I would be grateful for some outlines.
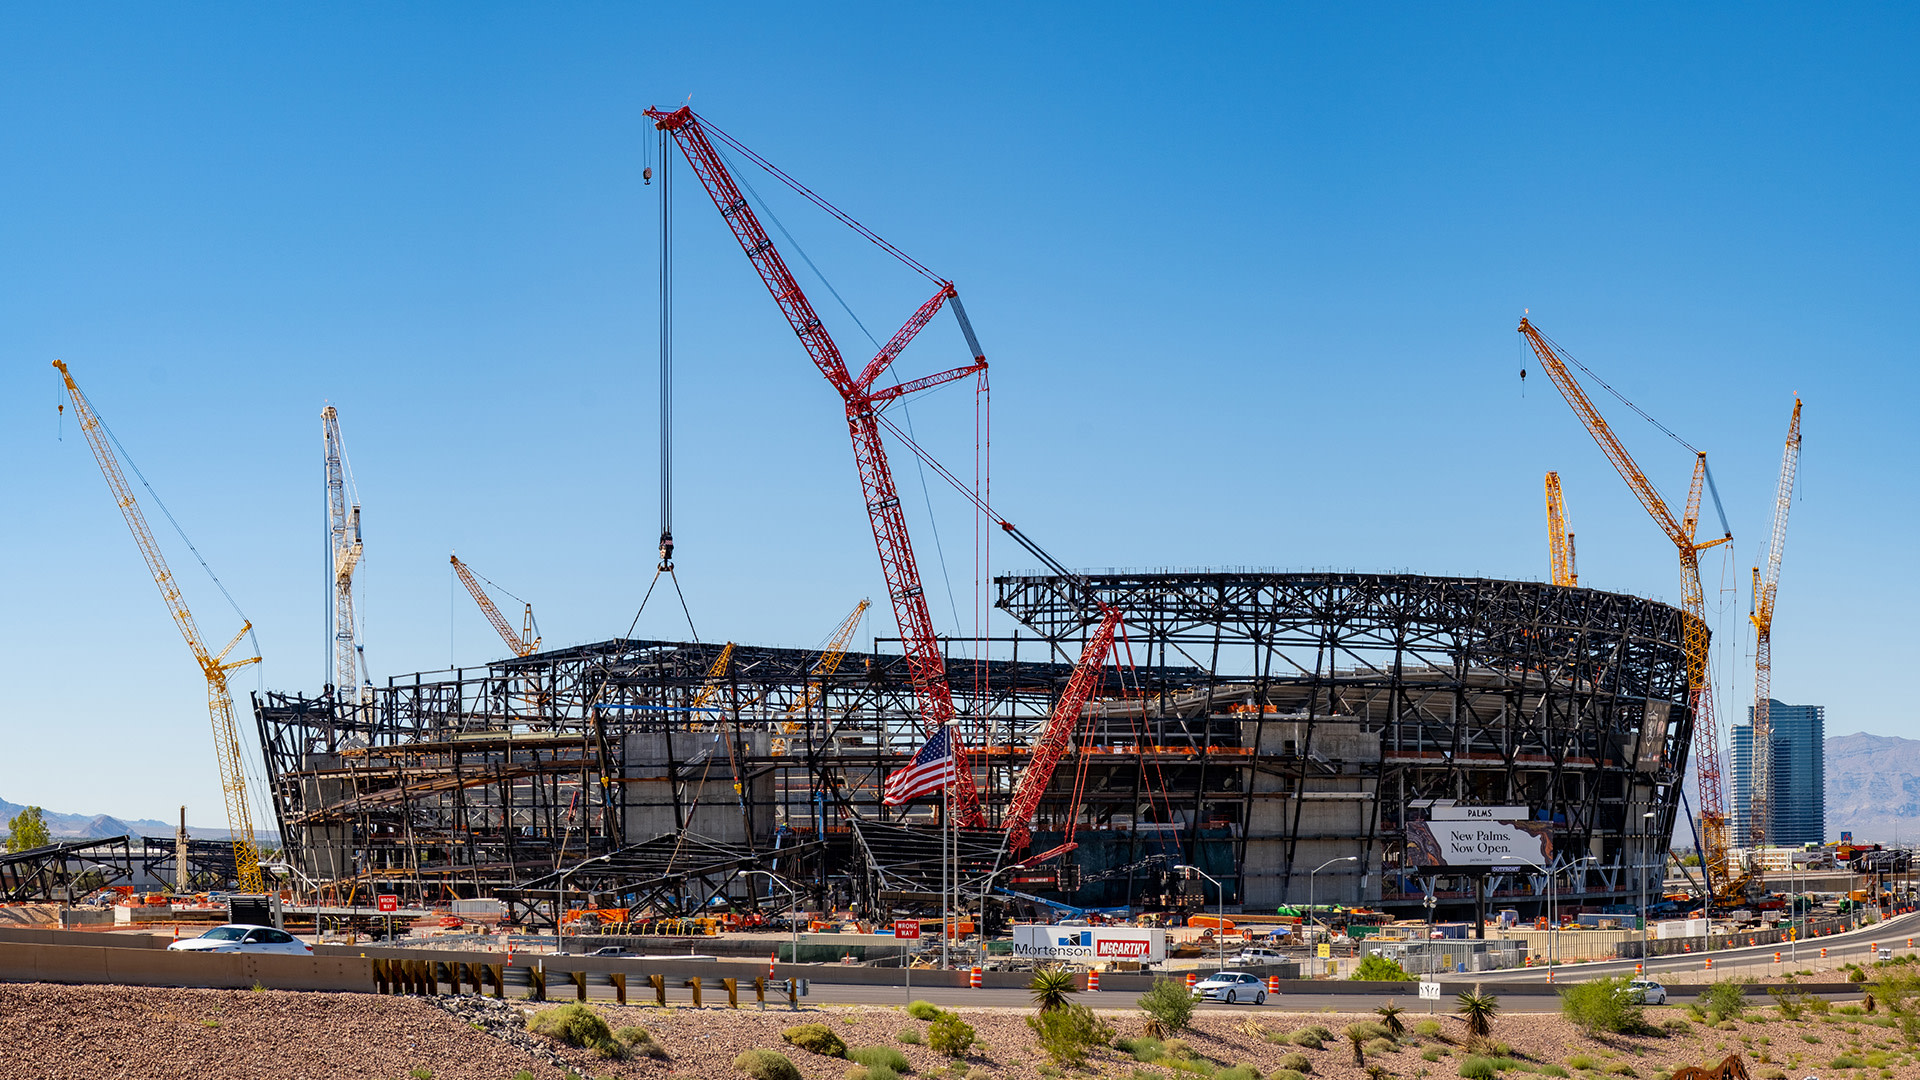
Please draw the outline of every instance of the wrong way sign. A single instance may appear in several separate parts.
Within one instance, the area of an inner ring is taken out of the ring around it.
[[[393,913],[399,911],[399,904],[397,895],[389,894],[383,894],[376,897],[377,911],[384,913]]]
[[[921,924],[916,920],[900,920],[893,923],[893,936],[897,939],[918,939],[921,935]]]

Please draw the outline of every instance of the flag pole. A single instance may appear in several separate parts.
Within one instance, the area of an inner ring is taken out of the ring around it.
[[[952,783],[950,779],[942,788],[942,821],[945,832],[943,836],[943,882],[942,957],[942,970],[950,970],[950,944],[955,928],[950,892],[950,882],[952,870],[948,839],[952,831],[950,794]],[[951,738],[950,729],[946,734]]]

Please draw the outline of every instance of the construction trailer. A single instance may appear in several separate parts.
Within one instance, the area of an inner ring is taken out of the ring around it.
[[[942,830],[938,798],[887,807],[881,790],[926,739],[905,662],[884,638],[822,678],[811,651],[738,645],[720,666],[721,645],[624,639],[500,660],[482,668],[398,676],[357,697],[258,694],[254,709],[286,857],[340,900],[394,891],[413,903],[498,895],[533,923],[550,919],[552,905],[630,903],[638,913],[684,914],[728,903],[784,911],[793,901],[760,871],[799,891],[807,908],[848,907],[874,917],[938,906],[952,864],[967,902],[1006,889],[1086,907],[1270,909],[1284,903],[1365,904],[1404,914],[1461,914],[1478,899],[1537,915],[1547,899],[1544,873],[1422,864],[1410,853],[1406,829],[1448,804],[1522,808],[1565,866],[1558,888],[1561,909],[1634,902],[1642,872],[1657,895],[1692,732],[1680,611],[1640,597],[1534,582],[1398,574],[1212,572],[1004,576],[995,601],[1021,629],[982,644],[948,642],[947,675],[988,827]],[[1010,851],[1000,817],[1097,617],[1096,601],[1128,613],[1117,666],[1106,669],[1036,813],[1027,852]],[[1173,872],[1192,865],[1223,884],[1224,897],[1203,877]]]

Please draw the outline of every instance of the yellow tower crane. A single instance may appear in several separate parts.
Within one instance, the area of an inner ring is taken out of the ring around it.
[[[850,643],[870,603],[863,598],[833,634],[811,672],[812,678],[808,683],[800,699],[789,707],[781,729],[783,735],[789,736],[800,732],[800,722],[793,717],[797,714],[805,714],[819,701],[824,689],[824,680],[835,672],[844,659]],[[788,740],[783,737],[772,739],[770,746],[773,754],[777,755],[786,753]]]
[[[1693,721],[1695,767],[1700,797],[1700,822],[1703,835],[1703,868],[1709,897],[1719,897],[1714,888],[1729,881],[1729,854],[1724,788],[1710,680],[1710,630],[1705,617],[1704,593],[1699,574],[1699,553],[1732,540],[1730,529],[1720,538],[1701,543],[1696,541],[1702,486],[1706,476],[1706,454],[1696,451],[1695,469],[1684,516],[1677,520],[1664,500],[1614,434],[1571,373],[1561,350],[1523,318],[1518,329],[1584,426],[1659,527],[1674,544],[1679,557],[1683,595],[1682,637]]]
[[[450,561],[455,574],[476,602],[487,619],[493,626],[516,657],[525,657],[537,651],[541,640],[536,636],[531,603],[525,604],[524,631],[516,633],[464,563],[450,553]]]
[[[1754,696],[1749,761],[1749,845],[1762,847],[1770,836],[1773,795],[1770,708],[1770,636],[1787,523],[1801,446],[1800,425],[1802,402],[1796,397],[1791,416],[1778,483],[1764,577],[1760,568],[1753,568],[1753,610],[1750,617],[1756,633]]]
[[[113,453],[105,428],[62,360],[52,363],[61,373],[79,422],[110,489],[176,625],[201,668],[207,683],[209,708],[218,769],[224,794],[240,889],[246,892],[264,892],[258,849],[247,800],[240,744],[228,682],[229,672],[259,662],[259,656],[229,662],[226,657],[251,629],[248,621],[218,654],[210,653]]]
[[[1552,583],[1557,586],[1578,586],[1578,579],[1574,548],[1574,534],[1566,528],[1566,513],[1559,475],[1555,470],[1545,474],[1545,494],[1547,511]]]

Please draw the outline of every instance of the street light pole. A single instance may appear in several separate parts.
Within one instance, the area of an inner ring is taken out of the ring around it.
[[[1319,871],[1337,863],[1359,861],[1358,856],[1349,856],[1329,860],[1309,872],[1309,908],[1308,917],[1310,924],[1317,924],[1317,910],[1314,900],[1314,877]]]
[[[610,853],[581,861],[559,873],[556,889],[555,918],[556,954],[564,952],[564,891],[567,877],[590,864],[604,862],[611,858]]]
[[[790,901],[789,921],[792,940],[790,963],[798,964],[799,931],[798,926],[798,890],[774,873],[766,870],[741,870],[740,874],[766,876],[789,893]]]
[[[1219,919],[1215,929],[1216,941],[1219,951],[1219,963],[1222,970],[1225,966],[1224,953],[1224,896],[1224,887],[1220,881],[1195,866],[1181,863],[1174,868],[1191,876],[1196,875],[1204,878],[1215,885],[1218,897],[1219,911]]]

